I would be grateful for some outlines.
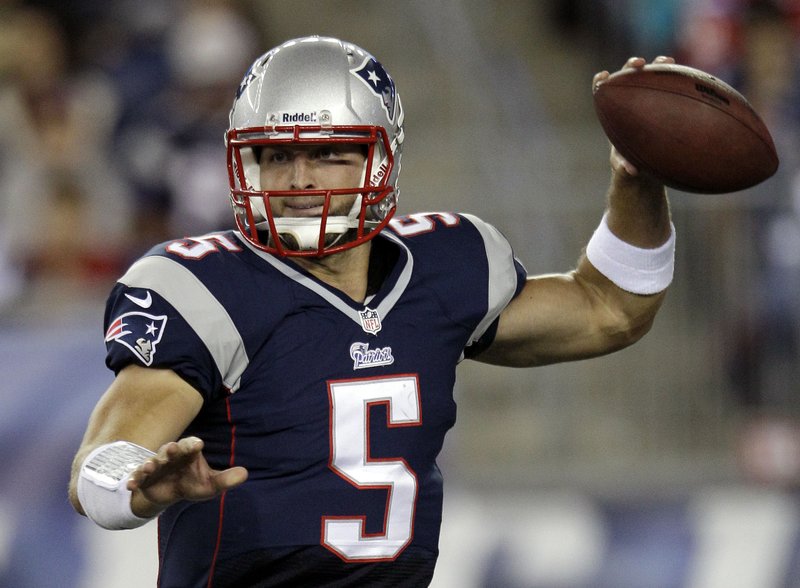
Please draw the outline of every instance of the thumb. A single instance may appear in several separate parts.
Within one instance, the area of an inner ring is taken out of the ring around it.
[[[247,469],[240,466],[238,466],[215,473],[213,477],[214,485],[220,492],[239,486],[247,480],[249,473]]]
[[[611,155],[611,167],[616,171],[624,171],[627,175],[632,176],[638,175],[639,170],[623,156],[619,152],[612,144]]]

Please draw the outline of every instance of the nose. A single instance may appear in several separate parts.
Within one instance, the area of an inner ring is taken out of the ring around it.
[[[298,154],[293,158],[291,175],[290,180],[290,190],[303,190],[314,189],[315,185],[312,163],[308,157],[304,154]]]

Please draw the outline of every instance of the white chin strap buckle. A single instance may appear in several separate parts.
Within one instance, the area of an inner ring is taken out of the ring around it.
[[[321,222],[321,218],[290,218],[283,217],[274,219],[275,227],[279,235],[290,235],[296,242],[299,250],[308,250],[317,249],[319,245]],[[341,216],[328,217],[325,229],[325,235],[342,235],[352,228],[357,227],[357,221]]]

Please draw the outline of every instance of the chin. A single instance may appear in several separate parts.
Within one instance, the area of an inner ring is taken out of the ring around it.
[[[341,245],[347,243],[356,239],[357,233],[357,229],[350,229],[344,233],[326,233],[324,243],[325,248],[335,245]],[[291,233],[280,233],[280,239],[283,247],[292,251],[302,251],[296,238]],[[317,250],[316,244],[312,247],[305,248],[305,250]],[[270,236],[270,245],[274,247],[274,242]]]

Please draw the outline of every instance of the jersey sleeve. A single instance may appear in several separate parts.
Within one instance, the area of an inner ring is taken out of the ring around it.
[[[105,319],[107,356],[105,364],[116,373],[126,366],[134,363],[148,367],[171,369],[192,385],[208,400],[236,390],[247,362],[243,342],[228,313],[200,279],[178,262],[166,257],[151,255],[138,260],[118,281],[107,302]]]
[[[503,234],[493,226],[472,215],[461,214],[473,224],[483,240],[488,271],[487,280],[487,300],[486,313],[478,324],[467,343],[464,353],[465,358],[474,357],[490,346],[495,337],[500,315],[512,299],[521,292],[527,277],[527,272],[524,266],[516,257],[511,246]]]

